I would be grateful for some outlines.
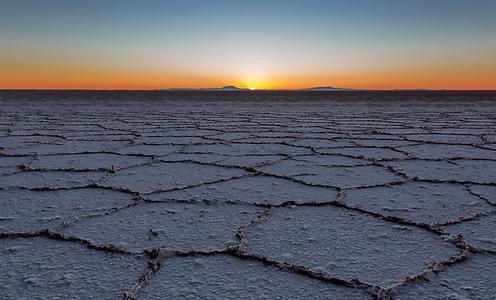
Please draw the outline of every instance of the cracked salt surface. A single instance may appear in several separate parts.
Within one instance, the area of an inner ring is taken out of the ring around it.
[[[496,265],[496,255],[486,254],[477,254],[469,260],[453,266],[436,275],[430,275],[428,281],[409,286],[398,290],[396,299],[400,300],[417,299],[431,299],[435,300],[450,299],[474,299],[487,300],[494,299],[496,292],[496,272],[494,272]]]
[[[102,154],[96,153],[94,154],[84,154],[62,155],[40,156],[34,161],[29,164],[29,167],[33,169],[72,169],[79,170],[102,169],[125,168],[146,163],[151,159],[140,157],[125,156],[114,154]]]
[[[308,154],[312,152],[309,149],[285,145],[275,144],[262,144],[264,143],[257,144],[241,143],[239,144],[232,144],[228,145],[222,144],[218,144],[198,145],[190,146],[186,149],[188,153],[214,153],[227,155],[232,154],[242,155],[259,154],[266,154],[270,155],[277,154],[296,155],[301,154]]]
[[[126,141],[88,141],[69,140],[53,143],[36,144],[27,147],[13,148],[7,148],[7,154],[31,154],[36,153],[42,155],[51,154],[72,153],[95,152],[107,152],[122,147],[126,145]]]
[[[440,224],[458,220],[463,217],[470,217],[488,211],[496,210],[496,208],[478,197],[470,193],[464,186],[443,183],[411,182],[406,184],[384,187],[384,186],[365,189],[360,189],[352,190],[346,193],[343,201],[347,205],[382,214],[406,219],[417,223]]]
[[[407,161],[399,161],[391,163],[389,161],[387,164],[410,177],[416,177],[420,179],[438,181],[455,181],[463,183],[467,182],[496,184],[496,172],[492,172],[492,170],[496,170],[496,160],[457,160],[452,162],[448,161],[435,161],[413,160]]]
[[[246,175],[246,171],[239,169],[230,169],[209,165],[201,165],[192,163],[172,162],[163,162],[135,167],[120,171],[109,179],[103,182],[104,185],[118,188],[125,187],[133,191],[144,193],[151,192],[157,190],[167,190],[187,187],[201,184],[205,182],[224,180],[239,176]]]
[[[22,187],[34,189],[36,188],[41,189],[48,187],[52,189],[81,187],[95,182],[101,180],[105,173],[96,171],[84,172],[58,171],[47,172],[45,171],[30,171],[26,172],[23,172],[2,176],[2,180],[0,183],[0,188],[13,187]]]
[[[194,249],[221,250],[231,245],[237,244],[236,234],[239,226],[249,222],[262,212],[261,208],[239,205],[226,204],[182,203],[154,203],[135,206],[120,210],[110,215],[98,216],[91,219],[85,219],[60,231],[67,235],[74,235],[101,245],[111,244],[133,252],[140,252],[146,249],[155,248],[164,248],[185,250]]]
[[[264,166],[256,169],[263,172],[280,176],[286,176],[306,183],[312,185],[316,185],[340,188],[348,188],[364,186],[371,186],[384,184],[402,181],[403,178],[392,173],[379,166],[363,166],[333,167],[323,166],[317,163],[311,163],[300,161],[287,160],[276,164]],[[373,178],[369,174],[374,174]]]
[[[158,200],[169,199],[192,200],[229,201],[237,201],[250,203],[275,205],[282,204],[289,201],[306,203],[311,202],[322,202],[335,200],[337,196],[336,190],[320,187],[316,187],[306,186],[286,180],[267,176],[257,176],[255,177],[246,177],[209,185],[204,185],[182,190],[154,194],[147,196],[151,199]]]
[[[293,207],[273,210],[270,217],[247,228],[246,237],[247,241],[246,252],[255,254],[266,255],[271,259],[306,266],[313,270],[335,277],[349,280],[356,278],[364,283],[386,287],[399,282],[404,278],[421,272],[437,261],[444,260],[457,253],[456,247],[443,241],[439,236],[419,228],[401,225],[392,225],[386,221],[361,213],[331,206],[323,207]]]
[[[326,283],[309,278],[303,275],[287,272],[271,266],[267,266],[257,261],[244,260],[228,256],[213,256],[177,257],[163,260],[160,269],[138,295],[144,299],[289,299],[372,299],[372,297],[363,291],[355,288]]]
[[[105,190],[84,188],[80,189],[45,191],[37,191],[13,189],[0,190],[0,228],[0,232],[26,232],[54,228],[66,222],[89,215],[107,212],[113,208],[120,207],[134,203],[132,196],[128,194]]]
[[[6,175],[15,173],[19,171],[21,171],[20,170],[19,166],[24,165],[31,161],[31,158],[27,157],[1,157],[0,155],[0,175]]]
[[[122,298],[124,291],[133,285],[134,281],[145,271],[147,258],[105,252],[89,249],[76,243],[54,240],[43,237],[34,237],[32,238],[0,239],[0,252],[1,256],[0,265],[2,272],[0,272],[0,294],[3,299],[115,299]]]
[[[470,190],[477,195],[484,198],[487,201],[492,204],[496,206],[496,186],[482,185],[470,185]]]
[[[447,226],[446,231],[452,234],[456,235],[460,234],[472,245],[479,248],[483,249],[487,249],[496,251],[496,211],[487,215],[474,220],[470,220],[462,223],[453,224]]]
[[[155,156],[161,156],[173,153],[179,151],[182,147],[178,145],[133,145],[129,146],[116,150],[120,153],[125,154],[137,154]]]
[[[404,151],[413,156],[423,159],[452,159],[460,157],[467,157],[477,159],[496,159],[496,151],[478,148],[471,146],[467,145],[463,145],[425,144],[412,146],[404,147],[398,147],[398,149]]]
[[[310,299],[494,299],[493,269],[496,258],[496,172],[496,96],[493,92],[283,93],[220,93],[0,91],[0,299]]]
[[[388,159],[394,159],[405,158],[406,156],[405,154],[397,151],[385,148],[378,148],[356,147],[351,148],[347,148],[319,149],[318,152],[325,154],[337,154],[348,155],[353,157],[371,159],[381,160]]]

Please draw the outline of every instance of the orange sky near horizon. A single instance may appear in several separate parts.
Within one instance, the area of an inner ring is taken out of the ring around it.
[[[83,89],[104,90],[125,89],[148,90],[167,88],[197,88],[220,87],[227,85],[233,85],[243,88],[270,89],[297,89],[322,86],[363,89],[443,89],[466,90],[496,90],[496,60],[490,60],[488,56],[480,55],[477,59],[470,62],[458,61],[454,58],[450,60],[420,64],[394,61],[389,65],[365,64],[359,65],[341,66],[327,70],[323,68],[313,73],[300,64],[294,67],[286,66],[280,70],[284,60],[272,64],[262,63],[257,67],[256,62],[245,67],[233,68],[225,68],[217,67],[217,72],[206,72],[202,70],[170,68],[166,65],[156,65],[144,62],[122,63],[124,59],[112,61],[98,57],[80,56],[68,56],[52,54],[34,53],[27,51],[11,52],[6,56],[0,56],[0,89]],[[132,62],[133,57],[126,59]]]
[[[388,70],[356,72],[315,76],[299,76],[295,74],[288,76],[253,78],[238,78],[230,77],[204,78],[192,74],[170,73],[153,70],[115,68],[107,69],[96,66],[74,67],[53,66],[11,65],[3,64],[3,69],[0,73],[0,89],[56,89],[127,90],[149,90],[167,88],[208,88],[232,85],[242,88],[269,89],[297,89],[322,86],[329,86],[347,88],[384,90],[391,89],[442,89],[465,90],[496,90],[496,68],[477,68],[473,69],[463,68],[403,70]]]

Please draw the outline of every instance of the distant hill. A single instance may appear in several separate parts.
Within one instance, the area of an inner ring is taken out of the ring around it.
[[[161,90],[172,91],[249,91],[249,89],[245,89],[239,88],[235,86],[223,86],[225,87],[217,88],[175,88],[163,89]]]
[[[217,90],[224,91],[248,91],[248,89],[242,89],[235,86],[225,86]]]
[[[174,88],[162,89],[160,90],[169,91],[250,91],[250,89],[245,88],[241,88],[234,86],[230,85],[232,86],[226,86],[218,88]],[[311,88],[300,89],[290,90],[281,90],[277,89],[271,90],[265,90],[268,91],[319,91],[317,92],[326,91],[356,91],[356,89],[343,88],[331,87],[313,87]]]
[[[354,89],[345,88],[327,87],[314,87],[310,88],[300,89],[300,91],[353,91]]]

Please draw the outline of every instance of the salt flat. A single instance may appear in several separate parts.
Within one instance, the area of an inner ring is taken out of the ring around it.
[[[345,93],[251,92],[155,92],[1,91],[0,96],[0,296],[4,299],[386,299],[494,299],[496,254],[496,92],[355,92]]]

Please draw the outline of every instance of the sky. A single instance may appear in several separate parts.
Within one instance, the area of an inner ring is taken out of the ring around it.
[[[177,87],[218,87],[226,85],[259,89],[294,89],[319,86],[377,89],[496,89],[496,1],[492,0],[347,0],[257,1],[191,0],[163,1],[97,0],[74,1],[68,0],[0,0],[0,88],[77,89],[151,89]]]

